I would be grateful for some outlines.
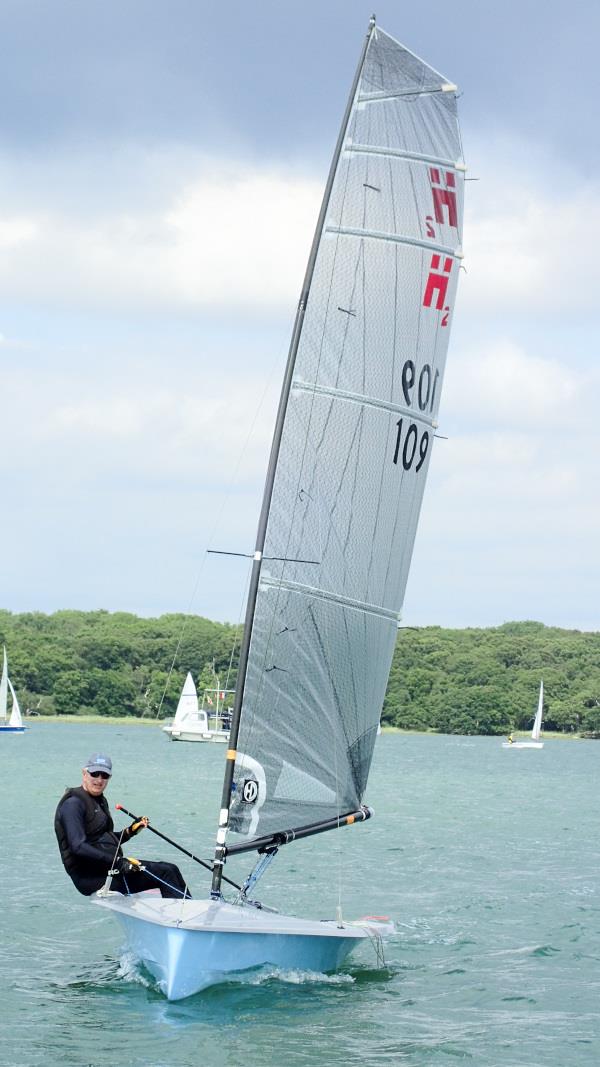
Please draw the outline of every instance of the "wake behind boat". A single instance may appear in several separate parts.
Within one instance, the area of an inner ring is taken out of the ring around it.
[[[373,815],[364,798],[394,647],[435,430],[461,256],[464,168],[457,118],[456,87],[379,28],[371,20],[329,174],[294,325],[268,469],[253,559],[213,864],[210,901],[117,896],[108,885],[95,899],[121,921],[131,948],[170,999],[184,997],[246,969],[266,965],[317,971],[334,971],[357,945],[383,931],[375,920],[352,924],[339,914],[325,922],[278,914],[254,899],[255,884],[286,843],[367,821]],[[230,903],[224,897],[226,859],[257,852],[255,865]],[[323,892],[315,891],[315,911],[323,915]]]
[[[544,694],[543,679],[540,684],[538,704],[531,735],[531,740],[515,741],[512,738],[512,733],[509,737],[508,741],[502,743],[502,748],[529,749],[540,749],[545,746],[541,738]]]
[[[3,666],[0,681],[0,734],[23,734],[27,728],[23,723],[19,704],[15,690],[8,674],[7,655],[5,646],[3,649]],[[10,690],[12,705],[10,717],[8,719],[8,694]]]

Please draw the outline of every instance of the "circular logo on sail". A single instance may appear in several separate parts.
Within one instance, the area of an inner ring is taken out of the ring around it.
[[[243,785],[242,792],[243,800],[247,803],[254,803],[258,796],[258,782],[254,779],[245,779]]]

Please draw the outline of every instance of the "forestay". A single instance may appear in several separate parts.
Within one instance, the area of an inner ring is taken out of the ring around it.
[[[229,828],[252,837],[331,819],[358,809],[363,799],[388,678],[435,429],[460,260],[464,171],[457,120],[455,87],[378,28],[372,31],[346,128],[325,214],[294,362],[274,476],[243,691]]]

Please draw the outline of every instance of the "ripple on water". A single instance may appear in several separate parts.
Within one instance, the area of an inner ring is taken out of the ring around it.
[[[600,1020],[597,973],[600,950],[597,903],[600,884],[595,855],[598,743],[546,746],[532,778],[523,763],[507,765],[495,740],[383,735],[378,744],[368,797],[379,816],[354,833],[338,836],[346,867],[340,890],[347,915],[384,911],[401,924],[394,940],[385,946],[385,968],[376,969],[370,944],[356,953],[346,971],[335,976],[264,969],[179,1002],[169,1004],[132,957],[122,953],[121,928],[75,893],[59,864],[50,824],[58,794],[87,752],[108,746],[118,768],[145,766],[144,777],[118,771],[112,790],[116,801],[126,780],[131,804],[164,821],[164,830],[198,850],[213,837],[220,792],[222,753],[165,746],[160,732],[107,725],[32,726],[20,765],[4,766],[1,847],[11,862],[3,864],[0,1060],[11,1067],[102,1067],[127,1063],[129,1067],[227,1067],[248,1062],[253,1067],[323,1067],[435,1067],[463,1059],[477,1067],[597,1067]],[[262,884],[264,901],[285,909],[290,898],[299,915],[335,914],[338,891],[330,842],[316,838],[283,851]],[[524,832],[524,812],[535,810],[535,849]],[[556,810],[572,832],[556,839]],[[32,856],[45,874],[42,879],[32,875]],[[31,774],[43,759],[47,774]],[[373,857],[378,856],[377,878],[373,878]],[[169,859],[157,842],[155,855]]]
[[[550,957],[559,954],[561,950],[551,945],[542,945],[533,949],[532,954],[535,957]]]

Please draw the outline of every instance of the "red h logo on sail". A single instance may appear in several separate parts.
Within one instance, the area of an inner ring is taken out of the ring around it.
[[[447,221],[450,226],[457,228],[458,224],[456,195],[455,188],[455,174],[451,171],[443,171],[445,186],[442,186],[440,169],[431,167],[429,171],[432,185],[432,192],[435,218],[438,223],[445,223],[444,208],[447,212]]]
[[[434,295],[437,292],[436,310],[443,310],[450,275],[452,268],[452,258],[448,256],[444,258],[442,273],[440,273],[440,266],[442,257],[438,254],[433,254],[431,260],[431,266],[426,285],[423,301],[423,306],[431,308]]]

